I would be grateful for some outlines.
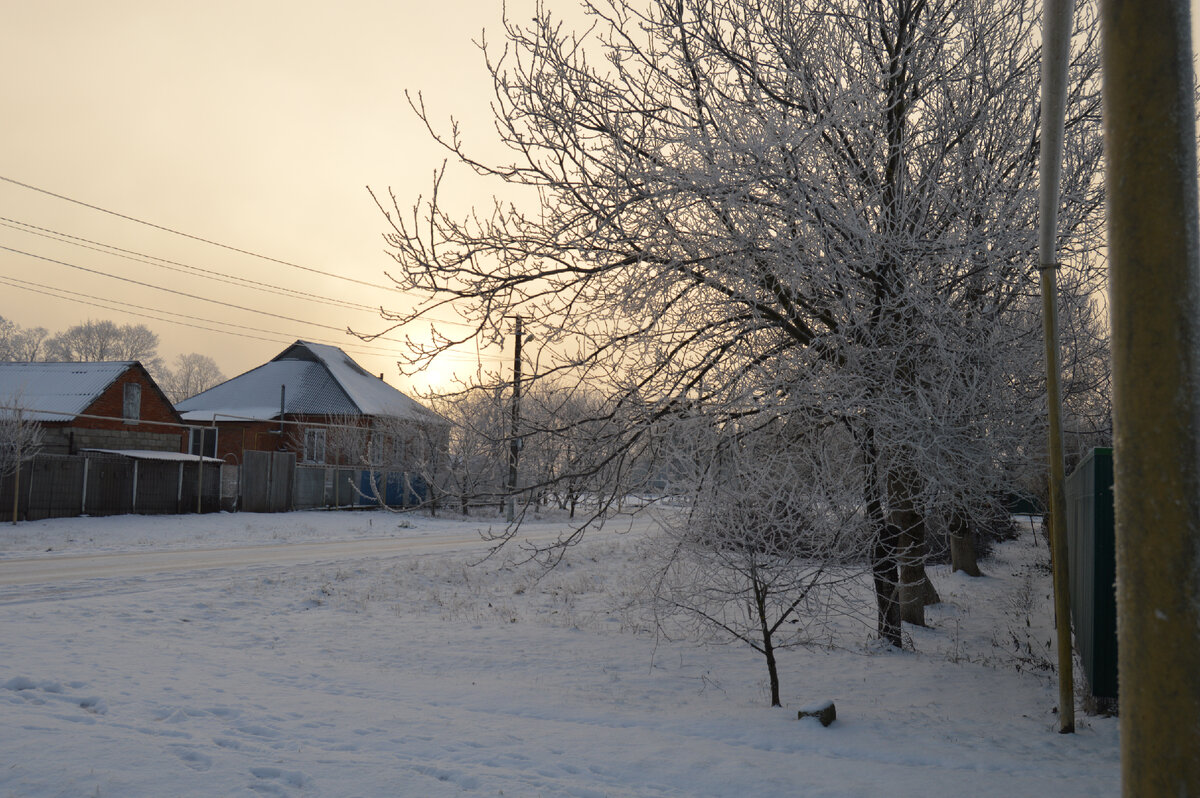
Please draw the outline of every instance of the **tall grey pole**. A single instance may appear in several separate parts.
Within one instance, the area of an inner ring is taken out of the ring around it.
[[[1040,171],[1040,267],[1049,419],[1048,446],[1050,473],[1050,526],[1055,604],[1059,685],[1059,732],[1074,733],[1073,651],[1071,629],[1068,558],[1066,539],[1065,471],[1060,380],[1057,287],[1057,226],[1070,44],[1074,0],[1046,0],[1044,10],[1042,69],[1042,99]]]
[[[1196,437],[1200,416],[1197,313],[1200,309],[1200,231],[1197,220],[1197,170],[1189,3],[1185,0],[1141,0],[1135,3],[1105,0],[1101,3],[1112,337],[1120,718],[1123,795],[1140,798],[1200,795],[1200,446]]]

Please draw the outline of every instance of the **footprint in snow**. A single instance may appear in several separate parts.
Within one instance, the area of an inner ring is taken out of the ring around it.
[[[300,772],[285,770],[275,767],[255,767],[250,770],[251,774],[259,781],[250,784],[249,788],[256,791],[272,794],[285,795],[286,792],[281,785],[274,782],[280,782],[285,786],[301,789],[309,786],[313,783],[311,778]]]
[[[173,745],[167,747],[189,767],[198,771],[205,771],[211,768],[212,764],[212,759],[207,755],[197,750],[193,747],[181,745]]]

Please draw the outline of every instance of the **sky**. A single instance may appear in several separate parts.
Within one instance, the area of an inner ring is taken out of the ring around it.
[[[217,0],[201,4],[150,0],[53,0],[34,4],[4,0],[0,35],[0,315],[24,327],[41,326],[54,333],[90,318],[145,324],[158,334],[164,360],[195,351],[212,357],[228,377],[266,362],[297,338],[342,346],[367,369],[414,393],[473,373],[478,363],[495,368],[505,356],[496,348],[454,352],[411,380],[399,374],[395,355],[405,334],[427,340],[428,326],[416,325],[369,344],[347,335],[345,329],[377,334],[386,328],[375,308],[404,309],[412,299],[390,287],[383,218],[367,190],[394,191],[404,209],[431,187],[433,174],[445,157],[406,103],[405,91],[422,92],[436,119],[461,118],[467,143],[495,154],[488,114],[490,82],[475,42],[486,28],[493,43],[500,42],[500,0],[347,0],[337,3]],[[443,193],[462,198],[461,214],[481,189],[462,172],[451,172]],[[569,18],[578,13],[574,0],[545,0],[546,7]],[[508,0],[510,15],[523,19],[533,0]],[[461,330],[447,311],[442,314],[449,331]],[[229,277],[258,282],[257,289],[232,283]]]
[[[428,187],[443,157],[406,103],[404,91],[422,91],[440,119],[453,113],[468,120],[468,138],[487,131],[488,77],[474,42],[484,28],[498,29],[501,9],[495,0],[443,0],[437,3],[354,0],[337,4],[270,0],[192,4],[126,0],[101,3],[67,1],[40,3],[6,2],[0,34],[0,109],[0,268],[0,315],[25,327],[43,326],[53,333],[90,318],[145,324],[158,333],[164,359],[192,351],[212,356],[228,377],[256,367],[298,338],[342,345],[367,368],[402,388],[423,387],[401,378],[395,363],[396,342],[363,343],[344,334],[347,326],[369,333],[385,329],[376,308],[403,309],[407,298],[388,286],[383,217],[366,190],[395,191],[405,207]],[[473,369],[473,350],[439,366],[432,380],[443,380],[451,368],[466,377]],[[305,298],[235,285],[224,274],[311,295]],[[129,251],[120,257],[61,240],[65,235]],[[224,246],[194,240],[158,228],[167,228]],[[151,265],[143,255],[175,263]],[[194,268],[219,274],[200,277]]]

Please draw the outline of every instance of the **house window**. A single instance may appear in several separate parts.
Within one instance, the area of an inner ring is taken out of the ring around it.
[[[137,424],[140,418],[141,385],[134,383],[126,383],[124,386],[123,405],[123,419],[125,424]]]
[[[308,463],[325,463],[326,430],[322,429],[309,429],[305,430],[304,443],[304,448],[302,461]]]
[[[195,456],[217,457],[217,429],[213,427],[194,427],[189,429],[189,453]]]

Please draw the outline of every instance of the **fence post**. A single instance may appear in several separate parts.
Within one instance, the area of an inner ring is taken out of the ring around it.
[[[31,459],[30,464],[29,475],[27,481],[27,495],[25,519],[28,520],[31,508],[33,492],[33,478],[36,470],[33,465],[33,461]]]
[[[87,511],[86,508],[90,458],[84,457],[81,493],[80,515],[86,515]]]
[[[21,461],[18,457],[16,468],[13,474],[14,481],[13,488],[13,501],[12,524],[17,524],[18,519],[20,475],[21,465]]]

